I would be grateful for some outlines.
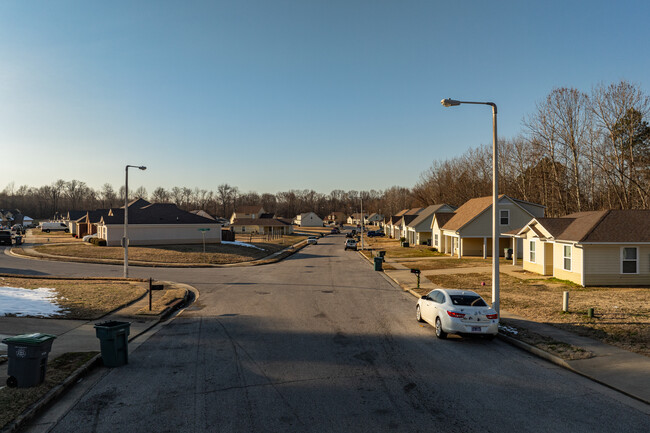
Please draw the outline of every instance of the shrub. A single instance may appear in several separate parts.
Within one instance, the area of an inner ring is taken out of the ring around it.
[[[406,238],[404,237],[400,237],[400,242],[405,242],[406,240]]]
[[[97,238],[92,238],[88,241],[94,245],[99,246],[106,246],[106,241],[105,239]]]

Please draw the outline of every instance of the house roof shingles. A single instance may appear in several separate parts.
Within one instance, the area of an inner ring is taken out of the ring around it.
[[[217,224],[216,221],[179,209],[175,204],[167,203],[157,203],[153,204],[148,204],[143,207],[139,208],[135,206],[129,205],[129,224]],[[105,224],[124,224],[124,211],[122,207],[121,212],[116,212],[118,209],[111,209],[111,215],[101,216]]]
[[[235,209],[234,213],[237,214],[255,214],[260,213],[260,212],[263,208],[263,206],[259,205],[254,205],[252,206],[240,206]]]
[[[562,233],[554,237],[558,240],[563,240],[580,242],[611,243],[623,242],[627,243],[640,242],[650,242],[650,210],[609,210],[605,211],[598,211],[575,213],[556,219],[560,220],[570,220],[571,222]],[[546,229],[549,221],[540,222]]]
[[[233,226],[254,225],[262,226],[266,227],[275,226],[275,227],[291,225],[291,223],[285,220],[276,218],[238,218],[231,224]]]
[[[415,219],[408,223],[407,225],[411,227],[415,227],[425,221],[446,204],[434,204],[436,205],[431,205],[421,210]]]

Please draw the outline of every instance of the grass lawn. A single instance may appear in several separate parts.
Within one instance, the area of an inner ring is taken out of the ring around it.
[[[406,247],[401,247],[399,240],[392,239],[384,237],[373,237],[369,238],[364,235],[364,244],[367,249],[380,250],[385,250],[387,258],[410,258],[443,256],[443,254],[438,252],[433,248],[425,245],[418,245]]]
[[[429,259],[425,260],[402,261],[399,263],[409,268],[416,268],[422,270],[433,270],[457,268],[478,267],[491,267],[492,263],[491,257],[486,259],[478,258],[462,258],[460,259],[446,256],[433,260]],[[500,264],[509,264],[512,262],[501,259]]]
[[[547,323],[577,334],[590,337],[650,357],[650,287],[636,288],[602,287],[582,287],[555,279],[532,279],[518,278],[500,273],[500,290],[501,308],[515,314],[536,322]],[[445,288],[466,288],[476,291],[489,302],[491,298],[491,273],[471,273],[427,276],[433,283]],[[569,313],[562,313],[562,299],[563,291],[569,291]],[[588,308],[595,308],[595,318],[588,318],[587,314]],[[485,286],[480,285],[485,281]],[[421,290],[422,294],[427,290]]]
[[[31,289],[42,288],[54,288],[57,292],[57,303],[66,310],[65,314],[57,317],[71,319],[80,319],[89,320],[96,319],[141,297],[147,291],[148,283],[125,281],[97,280],[75,280],[41,279],[10,277],[0,277],[0,286]]]
[[[203,253],[203,244],[129,247],[129,260],[134,261],[142,261],[155,263],[214,264],[222,264],[244,262],[259,259],[280,250],[284,249],[287,245],[266,241],[262,243],[255,243],[260,249],[228,244],[205,244],[206,253]],[[38,252],[61,256],[96,259],[104,259],[123,260],[125,250],[121,247],[96,246],[85,242],[67,245],[38,245],[33,248]]]
[[[44,382],[38,386],[29,388],[15,388],[3,387],[0,391],[0,429],[12,421],[53,388],[61,383],[76,370],[99,352],[73,352],[64,354],[52,360],[48,360],[46,375]]]

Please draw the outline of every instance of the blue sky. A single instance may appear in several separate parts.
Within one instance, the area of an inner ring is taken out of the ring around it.
[[[433,160],[454,157],[479,144],[491,144],[491,116],[489,106],[441,107],[441,98],[497,102],[499,109],[499,137],[512,137],[522,131],[521,122],[554,87],[574,87],[587,92],[596,84],[629,80],[650,91],[650,57],[646,53],[650,37],[650,3],[634,1],[385,1],[381,0],[205,1],[0,1],[0,142],[5,156],[0,178],[0,190],[8,184],[39,186],[61,179],[78,179],[96,188],[107,182],[117,187],[123,184],[125,164],[146,165],[148,171],[131,173],[130,187],[144,186],[150,191],[159,186],[213,189],[226,182],[243,190],[274,193],[291,189],[313,189],[326,194],[334,189],[382,189],[395,185],[412,187]],[[24,149],[28,153],[15,164],[19,154],[14,149]]]

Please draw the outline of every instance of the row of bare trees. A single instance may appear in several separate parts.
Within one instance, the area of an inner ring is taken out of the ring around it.
[[[625,81],[609,85],[599,85],[588,94],[573,88],[556,88],[542,101],[537,104],[534,112],[523,120],[523,133],[516,138],[499,140],[499,167],[500,193],[546,205],[548,216],[559,216],[581,211],[603,209],[650,209],[650,128],[646,119],[650,111],[650,99],[638,86]],[[491,194],[491,146],[480,146],[450,160],[435,161],[412,190],[419,204],[442,203],[461,204],[469,198]]]
[[[335,190],[328,194],[319,193],[312,190],[292,190],[275,194],[250,192],[243,193],[236,187],[225,183],[218,186],[215,191],[197,188],[175,187],[168,190],[159,186],[150,195],[143,186],[129,193],[129,199],[140,198],[159,203],[174,203],[179,207],[186,210],[203,210],[215,216],[229,217],[237,206],[262,205],[267,212],[286,217],[294,217],[300,213],[312,211],[324,217],[331,212],[340,211],[350,214],[359,211],[363,199],[364,212],[395,213],[401,209],[413,205],[413,198],[410,189],[396,186],[383,191],[351,191]],[[38,219],[49,218],[58,213],[65,213],[70,210],[90,210],[124,206],[124,186],[117,190],[107,183],[98,190],[89,187],[83,182],[76,180],[67,181],[57,180],[51,184],[37,188],[24,185],[17,188],[12,182],[0,192],[0,209],[17,209],[25,214]]]
[[[518,137],[499,140],[499,168],[500,192],[525,200],[546,205],[548,216],[559,216],[583,210],[650,208],[650,130],[647,119],[650,112],[650,99],[637,85],[623,81],[608,85],[598,85],[588,94],[573,88],[555,88],[523,121],[523,131]],[[325,194],[309,190],[293,190],[272,194],[240,191],[237,187],[225,183],[212,190],[184,187],[156,188],[150,195],[143,186],[130,193],[130,198],[141,197],[153,202],[171,202],[186,210],[202,209],[213,215],[228,217],[237,206],[261,204],[267,212],[286,217],[292,217],[302,212],[313,211],[323,216],[337,210],[350,214],[359,211],[361,197],[366,211],[391,215],[404,208],[440,203],[459,205],[474,197],[490,195],[492,188],[492,146],[480,145],[455,158],[442,161],[436,159],[412,189],[395,186],[383,191],[351,191],[335,190]],[[124,203],[124,188],[114,189],[109,183],[96,190],[77,180],[58,180],[50,185],[35,188],[24,185],[17,188],[12,182],[0,193],[0,209],[18,209],[35,218],[47,218],[60,211],[118,207]]]

